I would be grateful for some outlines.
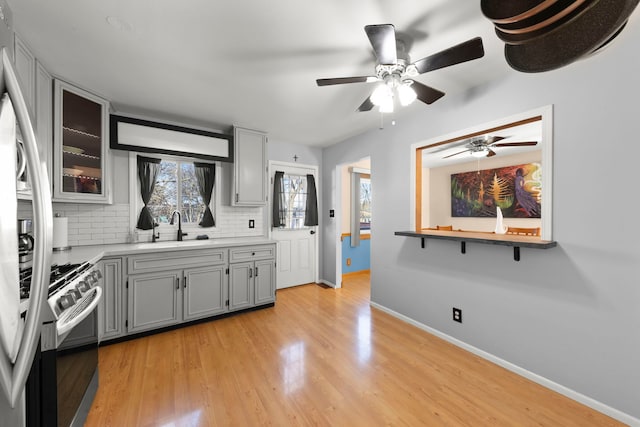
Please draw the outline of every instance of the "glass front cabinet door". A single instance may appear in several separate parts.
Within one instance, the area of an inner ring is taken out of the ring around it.
[[[53,191],[54,201],[97,203],[111,203],[111,196],[108,151],[108,115],[109,105],[108,101],[59,80],[54,81],[54,160]]]

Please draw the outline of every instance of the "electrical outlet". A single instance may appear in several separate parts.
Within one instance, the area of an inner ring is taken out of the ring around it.
[[[346,261],[346,265],[349,266],[351,265],[351,258],[347,258]]]
[[[252,219],[250,219],[249,222],[249,228],[251,229],[255,228],[255,221]]]
[[[462,310],[458,308],[454,307],[453,308],[453,320],[457,322],[462,323]]]

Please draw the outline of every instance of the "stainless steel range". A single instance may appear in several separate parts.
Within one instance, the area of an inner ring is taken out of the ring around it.
[[[83,425],[96,392],[98,383],[98,356],[97,305],[103,292],[99,284],[102,275],[97,267],[90,263],[54,265],[51,270],[47,302],[42,313],[42,327],[40,349],[37,353],[27,383],[26,426],[58,426]],[[25,268],[20,271],[20,293],[25,302],[28,301],[31,268]]]

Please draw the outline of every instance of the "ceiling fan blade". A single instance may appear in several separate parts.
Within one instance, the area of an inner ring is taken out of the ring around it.
[[[365,31],[368,37],[380,64],[387,65],[395,65],[397,62],[397,53],[395,29],[392,24],[384,24],[380,25],[369,25],[365,26]]]
[[[492,145],[497,142],[506,138],[508,137],[494,136],[490,136],[492,137],[489,137],[486,143],[489,145]]]
[[[420,74],[479,58],[484,56],[484,49],[481,37],[477,37],[444,50],[414,62],[418,72]]]
[[[416,93],[418,99],[427,104],[431,104],[445,95],[445,93],[416,81],[414,81],[411,86]]]
[[[489,148],[487,148],[488,151],[486,157],[491,157],[496,155],[496,153],[492,150]]]
[[[369,96],[358,108],[357,111],[359,112],[363,112],[370,111],[374,106],[374,105],[371,101]]]
[[[330,78],[321,79],[317,79],[316,82],[318,86],[336,85],[339,84],[355,83],[374,82],[378,80],[376,77],[368,76],[359,76],[357,77]]]
[[[492,147],[501,147],[528,146],[533,146],[537,145],[537,141],[529,141],[525,142],[517,142],[507,143],[491,144]]]
[[[456,153],[443,157],[443,159],[444,159],[458,155],[466,152],[470,151],[470,149],[469,149]]]

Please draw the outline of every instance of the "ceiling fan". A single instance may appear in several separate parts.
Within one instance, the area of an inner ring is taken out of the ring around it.
[[[395,27],[391,24],[365,25],[365,30],[377,58],[376,72],[374,76],[366,76],[316,79],[317,85],[322,86],[352,83],[380,83],[366,100],[356,110],[361,112],[370,111],[375,105],[379,106],[381,112],[392,112],[395,94],[401,105],[405,106],[417,99],[429,105],[444,96],[444,92],[415,81],[414,78],[420,74],[476,59],[485,55],[481,37],[477,37],[411,63],[403,42],[396,37]]]
[[[509,137],[483,135],[485,136],[473,137],[458,145],[466,145],[467,149],[456,153],[445,156],[444,159],[459,155],[468,152],[473,156],[478,158],[485,157],[491,157],[496,155],[496,152],[491,148],[500,147],[534,146],[537,145],[537,141],[508,142],[502,143],[498,142]]]

